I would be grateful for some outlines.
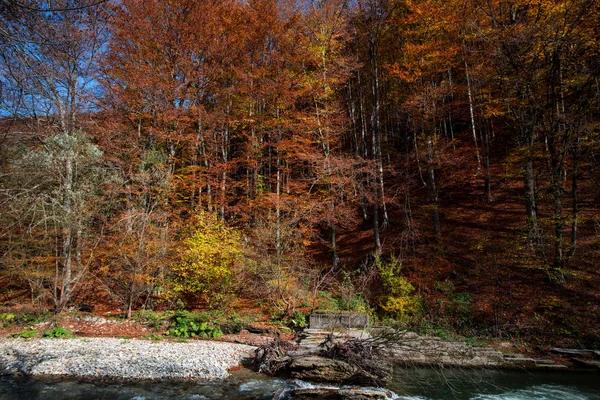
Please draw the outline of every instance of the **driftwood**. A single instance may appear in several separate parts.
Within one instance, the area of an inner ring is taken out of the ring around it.
[[[379,385],[390,380],[392,376],[393,359],[390,354],[389,349],[400,344],[405,333],[401,331],[390,329],[385,329],[365,338],[339,337],[331,333],[315,348],[296,351],[297,346],[290,342],[284,341],[278,338],[267,345],[262,346],[255,351],[254,362],[258,364],[260,372],[272,375],[285,372],[296,378],[309,380],[369,384]]]
[[[367,338],[351,338],[341,341],[335,339],[333,335],[329,335],[321,345],[322,349],[320,353],[326,357],[337,360],[341,360],[357,368],[359,371],[357,378],[362,381],[370,380],[374,384],[378,385],[391,379],[393,361],[387,350],[391,347],[399,344],[404,336],[405,332],[392,329],[385,329],[378,332],[371,337]]]
[[[291,359],[288,355],[289,350],[294,350],[297,346],[291,342],[282,340],[281,338],[277,337],[268,344],[258,347],[255,352],[254,362],[259,365],[259,372],[271,375],[275,375],[288,369]]]

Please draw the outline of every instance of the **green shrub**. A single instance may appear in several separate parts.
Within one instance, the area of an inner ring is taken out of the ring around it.
[[[133,320],[142,324],[156,331],[160,330],[162,328],[163,322],[166,318],[164,315],[161,315],[149,310],[142,310],[133,314],[132,319]]]
[[[463,292],[458,293],[453,293],[450,297],[448,305],[448,309],[451,314],[455,317],[465,322],[471,321],[472,315],[471,305],[472,301],[472,297],[469,293]]]
[[[436,282],[436,289],[444,295],[444,299],[437,299],[438,308],[443,317],[446,317],[449,321],[448,325],[451,325],[459,330],[463,330],[471,326],[472,320],[472,297],[469,293],[463,292],[456,293],[454,284],[449,281],[445,282]]]
[[[339,302],[330,291],[319,291],[316,296],[316,309],[323,311],[329,311],[331,312],[336,311],[340,311],[339,306]]]
[[[224,321],[219,323],[219,326],[223,333],[228,334],[236,334],[241,332],[244,327],[244,323],[242,319],[238,315],[234,313],[234,314],[228,316]]]
[[[337,296],[328,291],[318,291],[316,298],[316,309],[321,311],[336,312],[341,311],[370,313],[370,308],[367,302],[361,294],[357,292],[353,292],[351,295]]]
[[[49,319],[55,315],[51,312],[45,313],[29,313],[21,312],[19,313],[6,313],[0,314],[0,322],[4,322],[5,326],[15,323],[14,324],[21,326],[25,326],[34,325]]]
[[[31,338],[36,337],[38,336],[38,332],[36,330],[32,329],[28,329],[12,336],[24,338]]]
[[[5,327],[8,326],[15,321],[15,314],[9,313],[3,313],[1,314],[0,315],[0,322],[2,322]]]
[[[158,342],[162,340],[163,339],[161,335],[153,334],[149,334],[144,337],[145,338],[154,342]]]
[[[219,327],[205,321],[199,316],[195,314],[183,311],[177,311],[171,320],[171,324],[169,330],[164,334],[180,338],[200,337],[211,338],[215,338],[220,337],[223,333]]]
[[[48,338],[68,338],[73,337],[73,335],[71,331],[65,328],[58,326],[54,327],[54,328],[47,330],[43,333],[43,337]]]
[[[289,326],[292,328],[302,328],[306,326],[307,324],[306,318],[303,313],[299,312],[301,311],[296,311],[293,317],[291,319],[290,317]]]

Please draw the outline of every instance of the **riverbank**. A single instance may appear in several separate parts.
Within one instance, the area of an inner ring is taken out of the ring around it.
[[[370,332],[359,329],[351,329],[340,331],[305,329],[300,335],[300,340],[297,347],[290,351],[266,352],[260,356],[262,363],[261,367],[269,371],[284,369],[294,378],[312,381],[347,383],[376,381],[389,383],[392,379],[392,371],[394,367],[412,368],[416,367],[447,368],[503,369],[549,371],[568,371],[572,363],[567,364],[546,358],[532,357],[519,353],[506,354],[488,346],[474,346],[461,341],[442,340],[440,337],[420,336],[412,332],[395,331],[379,328]],[[581,370],[579,366],[573,370]]]
[[[168,341],[154,342],[147,340],[107,338],[39,339],[1,338],[0,343],[0,374],[47,375],[62,375],[76,377],[136,379],[174,379],[213,380],[222,379],[228,376],[228,370],[237,367],[243,359],[248,357],[255,347],[242,344],[196,340],[185,342],[174,342]]]

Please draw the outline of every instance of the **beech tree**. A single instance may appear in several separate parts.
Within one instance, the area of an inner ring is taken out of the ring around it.
[[[529,235],[547,268],[550,279],[564,283],[563,269],[568,259],[564,238],[565,218],[563,208],[563,180],[571,156],[579,157],[578,150],[570,151],[579,146],[579,137],[587,122],[586,114],[595,108],[589,106],[595,89],[592,83],[597,72],[588,67],[586,55],[595,52],[595,36],[589,18],[597,6],[594,2],[542,2],[535,5],[527,1],[512,3],[498,1],[477,4],[477,13],[473,15],[472,23],[480,40],[488,44],[488,52],[494,56],[495,67],[506,120],[510,122],[518,142],[518,153],[522,161],[526,216]],[[549,238],[552,243],[552,262],[546,248],[546,237],[543,233],[544,223],[539,214],[540,201],[535,189],[540,185],[535,179],[537,166],[536,159],[547,156],[552,197],[552,210],[553,232]],[[573,172],[573,191],[571,248],[573,252],[577,239],[577,172]],[[578,159],[573,161],[576,170]]]
[[[313,131],[321,151],[316,154],[315,180],[310,191],[318,196],[313,201],[321,201],[324,214],[319,213],[319,219],[326,215],[333,266],[337,266],[340,262],[337,252],[337,225],[347,220],[353,202],[348,200],[348,195],[354,188],[354,180],[353,162],[342,153],[342,136],[348,124],[343,107],[343,98],[339,94],[355,66],[344,52],[348,39],[349,21],[348,14],[344,8],[345,2],[333,0],[311,3],[311,8],[304,17],[309,43],[309,47],[312,63],[307,63],[308,82],[314,113],[311,119],[313,123],[307,127]]]

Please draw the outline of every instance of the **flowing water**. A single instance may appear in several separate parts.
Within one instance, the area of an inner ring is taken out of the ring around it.
[[[172,399],[189,400],[238,399],[242,400],[271,399],[280,388],[308,387],[313,386],[306,382],[267,377],[248,370],[234,372],[232,377],[224,381],[203,383],[165,381],[161,382],[100,380],[79,380],[59,378],[42,378],[5,376],[0,378],[0,400],[160,400]],[[525,372],[414,368],[398,370],[393,383],[387,387],[396,393],[398,399],[423,400],[591,400],[600,400],[600,375],[596,373],[529,373]]]
[[[436,400],[531,400],[535,399],[554,400],[600,400],[600,374],[593,372],[548,372],[544,373],[540,372],[487,370],[431,369],[415,368],[407,370],[396,370],[394,382],[388,387],[402,398]]]

